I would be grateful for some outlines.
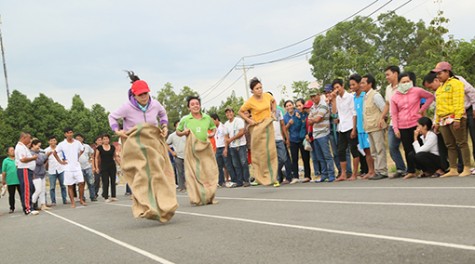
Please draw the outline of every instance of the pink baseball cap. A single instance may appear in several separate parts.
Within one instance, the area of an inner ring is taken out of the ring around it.
[[[307,108],[307,109],[312,107],[313,105],[313,104],[312,100],[307,100],[309,101],[306,101],[303,107],[304,109]]]
[[[432,70],[432,72],[437,73],[445,70],[450,71],[452,71],[452,69],[451,65],[447,62],[440,62],[436,65],[435,69]]]
[[[133,94],[135,95],[139,95],[141,94],[150,92],[150,90],[147,83],[145,81],[141,80],[136,80],[138,81],[133,82],[131,89]]]

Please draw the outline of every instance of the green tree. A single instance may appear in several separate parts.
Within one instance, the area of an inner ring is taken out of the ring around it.
[[[94,104],[91,108],[90,112],[91,122],[91,126],[89,131],[83,134],[86,138],[86,142],[90,144],[94,143],[94,138],[100,135],[105,134],[113,135],[114,140],[117,140],[117,137],[114,136],[114,134],[109,125],[108,118],[109,113],[105,111],[104,107],[99,104]]]
[[[309,96],[309,92],[308,85],[311,83],[307,81],[294,81],[291,86],[292,87],[292,91],[295,95],[295,98],[293,99],[302,98],[308,98]],[[282,99],[282,100],[286,101],[283,99]],[[284,103],[282,102],[281,102],[282,104]]]
[[[72,99],[72,104],[71,108],[68,113],[68,116],[66,125],[73,129],[75,133],[80,133],[86,135],[91,132],[93,120],[90,113],[89,109],[86,108],[83,101],[79,95],[74,95]]]
[[[454,45],[455,46],[453,52],[450,53],[448,61],[452,64],[454,72],[457,75],[463,76],[467,81],[473,85],[475,84],[475,37],[471,42],[461,41],[456,41]]]
[[[373,63],[377,53],[378,33],[377,27],[371,18],[357,17],[350,21],[338,23],[335,27],[327,32],[326,35],[320,35],[315,38],[313,45],[313,51],[309,63],[313,66],[312,73],[315,78],[323,83],[330,83],[335,77],[346,77],[353,73],[365,73],[378,71],[377,66]]]
[[[33,114],[33,110],[31,101],[23,94],[16,90],[14,90],[11,95],[8,101],[8,105],[3,114],[4,116],[5,128],[9,133],[5,136],[5,140],[8,145],[13,145],[18,141],[20,132],[25,131],[29,132],[34,136],[36,133],[36,131],[32,125],[34,120]]]
[[[162,89],[160,89],[155,99],[161,103],[166,109],[169,122],[168,127],[169,129],[173,129],[173,123],[189,113],[186,101],[186,96],[198,96],[198,93],[187,86],[183,87],[179,94],[175,93],[174,89],[171,83],[166,83]]]
[[[235,113],[236,114],[237,114],[240,108],[244,103],[244,99],[241,97],[237,97],[234,90],[233,90],[230,96],[229,96],[223,101],[221,101],[221,103],[219,107],[215,107],[215,106],[211,107],[207,112],[209,114],[214,113],[218,114],[219,117],[222,123],[223,122],[224,123],[227,119],[225,115],[225,111],[226,107],[232,107]]]
[[[56,102],[52,99],[41,93],[40,95],[34,99],[32,103],[33,113],[33,119],[32,126],[36,131],[34,135],[36,137],[42,141],[44,145],[45,145],[49,136],[55,135],[60,139],[63,133],[63,129],[66,125],[66,122],[68,114],[66,109],[60,104]]]

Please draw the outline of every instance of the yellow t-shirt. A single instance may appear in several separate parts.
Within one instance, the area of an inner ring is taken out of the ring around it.
[[[273,96],[268,93],[263,93],[262,97],[259,101],[255,96],[252,96],[241,106],[240,111],[245,111],[249,110],[250,111],[252,116],[251,118],[256,122],[260,122],[269,117],[271,117],[271,105],[274,100]]]

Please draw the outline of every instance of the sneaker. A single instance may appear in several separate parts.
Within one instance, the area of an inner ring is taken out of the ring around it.
[[[243,185],[243,187],[248,187],[252,185],[248,182],[244,182]]]
[[[111,201],[111,199],[106,199],[105,201],[106,203],[110,203]]]
[[[30,215],[37,215],[40,213],[38,211],[34,210],[30,212]]]
[[[280,187],[280,183],[277,181],[272,185],[275,187]]]
[[[257,186],[260,184],[258,182],[254,180],[253,182],[252,180],[251,184],[250,182],[251,186]]]
[[[117,201],[119,200],[115,197],[110,198],[111,201]]]
[[[293,178],[290,183],[290,184],[294,184],[299,183],[299,179],[295,178]]]
[[[237,187],[237,184],[233,182],[228,182],[226,187],[229,188],[233,188]]]
[[[310,179],[309,178],[305,178],[300,182],[305,183],[310,182]]]

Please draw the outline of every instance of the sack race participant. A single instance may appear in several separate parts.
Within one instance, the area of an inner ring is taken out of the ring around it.
[[[176,134],[179,136],[187,136],[185,151],[185,167],[186,187],[189,198],[192,205],[204,205],[216,203],[214,199],[217,187],[219,173],[214,151],[208,138],[214,137],[216,131],[216,127],[212,118],[208,115],[201,112],[201,102],[199,97],[190,95],[187,99],[187,105],[191,113],[181,119],[178,126]]]
[[[268,185],[278,182],[277,177],[277,169],[278,165],[277,152],[275,144],[275,137],[273,127],[273,118],[267,118],[256,125],[250,127],[251,141],[253,142],[251,146],[252,150],[251,152],[252,168],[253,166],[254,177],[259,184]]]
[[[273,124],[274,117],[276,109],[276,103],[272,95],[268,93],[263,93],[262,84],[256,77],[250,80],[250,87],[253,94],[241,107],[238,114],[248,123],[251,136],[251,157],[254,177],[259,184],[266,185],[273,184],[275,188],[280,186],[277,176],[277,171],[278,163]],[[245,115],[246,110],[251,112],[251,119]]]
[[[178,206],[176,195],[174,173],[173,168],[169,159],[167,146],[165,142],[165,138],[161,136],[161,130],[154,126],[147,124],[138,125],[127,132],[128,138],[123,144],[122,157],[122,169],[124,177],[132,190],[133,196],[133,201],[132,210],[134,217],[139,218],[155,219],[161,222],[167,222],[172,218]]]
[[[164,107],[157,101],[152,99],[149,94],[150,90],[147,83],[139,78],[132,72],[128,72],[133,85],[129,90],[129,101],[108,116],[111,128],[121,139],[123,144],[122,151],[122,168],[123,174],[133,193],[133,204],[132,208],[133,216],[166,222],[172,218],[178,206],[176,195],[174,173],[169,159],[167,146],[165,142],[168,132],[167,128],[168,120]],[[118,119],[123,119],[123,130],[119,129]],[[157,127],[160,120],[160,128]]]

